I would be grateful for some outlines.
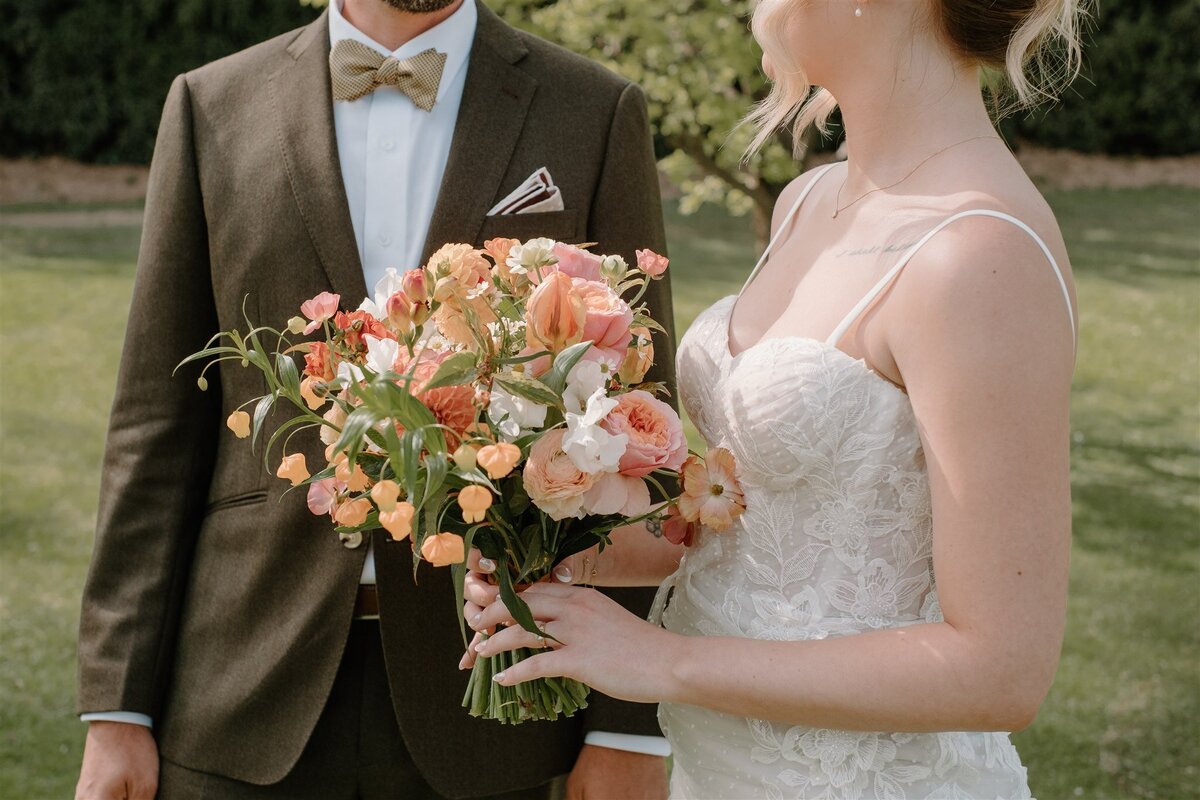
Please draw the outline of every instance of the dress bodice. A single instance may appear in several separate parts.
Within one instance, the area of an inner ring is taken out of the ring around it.
[[[795,641],[854,635],[867,631],[942,621],[933,565],[933,521],[929,480],[917,421],[906,393],[836,346],[843,335],[930,237],[963,216],[982,215],[1009,220],[1034,238],[1053,265],[1071,313],[1065,280],[1045,245],[1029,227],[1001,212],[977,209],[949,217],[918,241],[825,340],[797,337],[770,337],[735,355],[730,352],[729,321],[737,296],[726,297],[700,314],[681,341],[676,356],[681,405],[710,447],[726,447],[734,456],[747,510],[722,534],[702,528],[674,574],[663,585],[651,617],[676,633]],[[734,716],[695,706],[663,704],[659,718],[674,747],[672,798],[926,798],[930,800],[1030,797],[1023,766],[1006,733],[872,733],[821,729]],[[786,224],[823,172],[812,180],[785,219]]]

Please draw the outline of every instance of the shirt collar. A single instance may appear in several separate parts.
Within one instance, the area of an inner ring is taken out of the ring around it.
[[[467,63],[476,32],[478,13],[475,0],[466,0],[449,18],[390,52],[383,46],[352,25],[342,14],[343,0],[330,0],[328,5],[330,40],[331,47],[343,39],[353,39],[385,55],[390,55],[398,59],[407,59],[430,48],[448,54],[438,91],[439,102],[455,77]]]

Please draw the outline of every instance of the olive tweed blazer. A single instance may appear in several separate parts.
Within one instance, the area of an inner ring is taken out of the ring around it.
[[[324,15],[314,23],[176,78],[166,102],[151,169],[141,250],[105,455],[94,555],[83,595],[79,650],[79,711],[125,710],[151,715],[162,757],[187,767],[264,785],[282,779],[298,759],[328,696],[348,634],[366,548],[341,546],[327,518],[310,515],[303,497],[264,469],[263,456],[224,428],[225,416],[265,388],[259,375],[234,363],[211,372],[208,392],[197,389],[198,369],[171,370],[218,330],[247,329],[242,307],[253,322],[280,325],[310,296],[331,289],[352,309],[367,293],[338,164],[330,91],[328,21]],[[637,86],[574,54],[509,27],[481,4],[461,110],[424,254],[446,242],[546,236],[632,257],[635,247],[665,248],[659,194],[643,95]],[[594,695],[591,708],[571,720],[509,727],[473,719],[459,706],[467,675],[457,670],[462,644],[449,575],[422,564],[414,584],[410,543],[393,543],[375,534],[383,642],[397,719],[413,760],[433,787],[450,798],[497,793],[533,786],[570,770],[587,729],[657,735],[654,709]],[[488,218],[486,211],[536,169],[546,166],[562,190],[565,211]],[[661,280],[648,293],[654,317],[669,327],[672,317],[668,281]],[[673,386],[673,337],[658,337],[656,379]],[[615,594],[637,614],[648,610],[649,589]],[[320,464],[322,447],[314,436],[292,442]],[[478,770],[479,753],[504,769]]]

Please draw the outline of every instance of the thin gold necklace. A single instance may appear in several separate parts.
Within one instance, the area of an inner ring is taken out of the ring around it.
[[[844,206],[840,206],[840,196],[848,180],[848,176],[838,188],[835,198],[835,210],[832,217],[836,219],[841,212],[847,209],[873,193],[892,188],[907,180],[921,167],[935,157],[955,147],[974,141],[985,139],[993,139],[1000,140],[1000,136],[992,135],[981,135],[956,142],[935,152],[921,161],[908,173],[900,179],[890,184],[872,189],[859,196]]]

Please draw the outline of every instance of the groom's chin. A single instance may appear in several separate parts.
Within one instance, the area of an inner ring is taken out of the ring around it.
[[[456,0],[380,0],[388,5],[402,12],[418,14],[430,13],[439,11],[451,5]]]

